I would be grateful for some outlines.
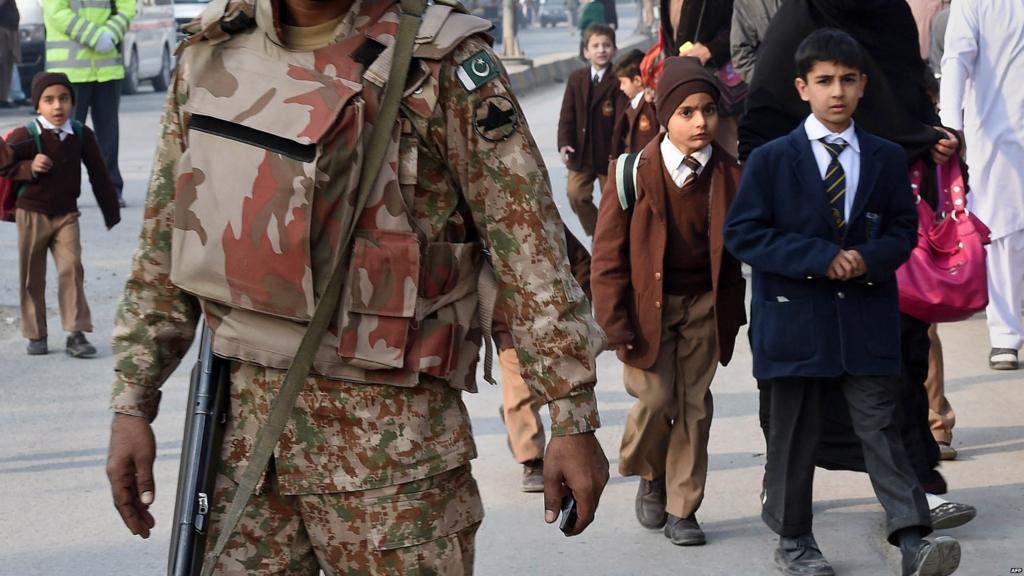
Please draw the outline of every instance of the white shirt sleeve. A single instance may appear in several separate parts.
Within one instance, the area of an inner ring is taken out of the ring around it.
[[[940,84],[940,118],[943,125],[959,130],[963,130],[963,105],[967,82],[972,78],[978,53],[978,23],[974,3],[970,0],[959,0],[951,4],[949,18],[945,36],[945,45],[942,61],[942,76]]]

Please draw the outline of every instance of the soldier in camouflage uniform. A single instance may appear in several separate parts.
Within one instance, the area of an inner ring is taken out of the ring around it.
[[[570,274],[561,222],[551,197],[548,175],[503,70],[482,33],[490,25],[441,2],[428,8],[418,34],[406,89],[383,167],[361,214],[352,209],[366,142],[388,76],[400,9],[396,1],[214,0],[183,47],[163,120],[139,246],[117,315],[113,345],[117,363],[108,469],[115,506],[133,535],[150,536],[155,442],[150,424],[157,412],[161,385],[189,349],[201,314],[214,332],[214,352],[231,361],[230,421],[225,431],[208,542],[212,543],[262,424],[330,274],[330,264],[345,229],[354,221],[355,239],[340,306],[259,486],[217,565],[217,574],[449,574],[472,573],[473,539],[483,513],[469,464],[476,454],[462,391],[473,391],[482,329],[478,317],[477,279],[483,266],[493,266],[527,383],[547,400],[553,424],[545,468],[545,521],[554,522],[563,491],[571,490],[579,502],[578,534],[591,522],[608,474],[604,455],[592,432],[598,427],[594,356],[605,344],[581,289]]]

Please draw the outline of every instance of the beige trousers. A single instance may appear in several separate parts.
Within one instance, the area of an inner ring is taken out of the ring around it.
[[[502,406],[510,447],[517,462],[522,463],[543,458],[545,446],[545,434],[539,414],[540,407],[545,403],[544,399],[532,391],[521,377],[519,361],[515,349],[510,348],[500,352],[499,359],[503,400]]]
[[[63,329],[69,332],[77,331],[92,332],[91,314],[84,294],[84,272],[81,261],[79,216],[77,212],[53,217],[38,212],[17,209],[15,214],[18,234],[21,315],[23,337],[30,339],[38,339],[47,337],[45,293],[46,279],[46,255],[48,250],[52,253],[57,268],[58,298]]]
[[[944,393],[944,372],[942,347],[937,331],[937,325],[933,324],[929,329],[930,347],[928,374],[925,384],[929,407],[929,423],[934,439],[938,442],[949,444],[952,440],[952,430],[955,424],[956,416]]]
[[[709,433],[713,414],[713,400],[710,385],[716,372],[719,356],[714,315],[714,295],[709,293],[693,296],[664,295],[661,340],[657,360],[651,369],[643,370],[626,365],[624,369],[624,382],[627,392],[637,399],[627,418],[621,446],[619,470],[623,476],[639,475],[648,480],[664,476],[666,481],[667,500],[666,511],[682,519],[695,512],[702,502],[707,473]]]
[[[593,237],[597,221],[598,209],[594,202],[593,185],[596,178],[603,192],[606,180],[606,174],[598,174],[593,171],[578,171],[568,170],[567,193],[572,210],[578,217],[587,236]]]

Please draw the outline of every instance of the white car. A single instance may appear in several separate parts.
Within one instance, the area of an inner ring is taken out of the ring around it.
[[[180,41],[183,37],[182,28],[201,14],[208,4],[209,0],[175,0],[174,5],[174,14]]]

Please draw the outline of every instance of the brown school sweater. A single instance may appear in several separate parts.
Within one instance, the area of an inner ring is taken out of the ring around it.
[[[16,206],[21,209],[38,212],[52,216],[58,216],[78,211],[77,200],[81,191],[81,164],[85,163],[93,191],[108,229],[120,222],[120,211],[116,189],[112,183],[94,133],[89,127],[83,126],[81,140],[74,134],[66,135],[63,141],[51,131],[44,129],[37,123],[40,128],[41,151],[37,150],[31,134],[24,126],[15,129],[6,140],[13,152],[13,162],[0,169],[0,174],[14,182],[16,187],[23,182],[29,183],[20,193]],[[38,152],[49,156],[53,163],[51,170],[34,176],[31,169],[32,161]]]
[[[677,186],[662,162],[661,173],[667,194],[666,219],[666,245],[675,247],[670,257],[664,259],[664,293],[678,295],[700,294],[712,290],[709,227],[709,191],[711,170],[703,169],[696,179],[691,180],[682,187]]]

